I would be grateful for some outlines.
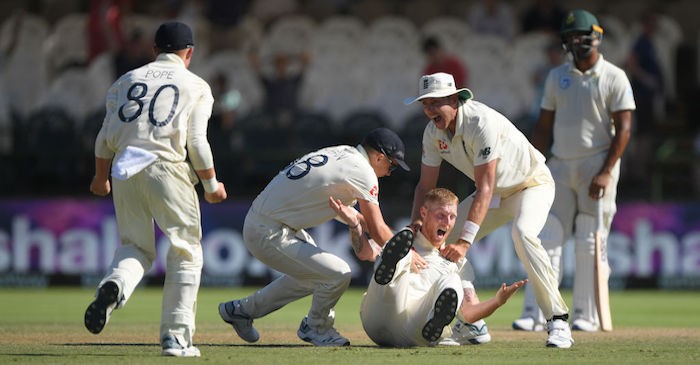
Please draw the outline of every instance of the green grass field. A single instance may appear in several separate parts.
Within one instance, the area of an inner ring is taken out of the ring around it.
[[[394,349],[378,348],[364,335],[359,318],[360,289],[351,289],[342,298],[336,309],[336,328],[352,341],[352,346],[345,348],[315,348],[296,338],[296,330],[310,303],[309,298],[293,303],[266,317],[256,320],[256,326],[261,333],[261,340],[251,346],[238,338],[229,326],[221,321],[217,312],[217,303],[251,294],[255,288],[202,288],[199,295],[196,342],[203,355],[197,359],[161,358],[158,342],[161,291],[157,288],[139,288],[124,309],[115,312],[102,334],[94,335],[85,330],[82,323],[84,310],[92,299],[93,290],[72,288],[30,289],[0,289],[0,364],[152,364],[190,361],[212,364],[338,364],[498,364],[700,364],[700,293],[687,291],[617,291],[611,293],[615,330],[610,333],[574,333],[575,346],[567,350],[544,348],[545,333],[524,333],[510,330],[510,322],[519,315],[522,298],[522,292],[487,320],[493,339],[489,344],[476,346]],[[486,298],[492,296],[496,289],[482,289],[479,296]],[[571,292],[564,292],[567,303],[571,302]]]

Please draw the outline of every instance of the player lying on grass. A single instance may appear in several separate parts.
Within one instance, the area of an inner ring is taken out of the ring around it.
[[[259,341],[259,334],[253,326],[253,320],[264,316],[296,300],[312,295],[312,302],[307,317],[303,319],[297,332],[298,337],[317,346],[347,346],[351,342],[334,329],[334,306],[350,284],[351,272],[349,264],[339,257],[318,247],[306,229],[333,219],[337,215],[328,205],[328,197],[335,196],[340,204],[349,206],[359,205],[363,220],[346,221],[351,227],[368,232],[376,242],[384,243],[394,235],[385,222],[378,204],[379,187],[378,178],[390,175],[397,166],[410,170],[404,161],[405,147],[399,136],[387,128],[378,128],[368,133],[361,145],[355,147],[344,145],[324,148],[301,157],[282,170],[255,199],[245,219],[243,236],[247,249],[263,263],[284,274],[250,296],[219,304],[219,313],[223,320],[232,325],[237,334],[247,342]],[[358,253],[359,258],[365,260],[374,258],[371,251]]]
[[[385,244],[379,260],[375,263],[375,273],[361,304],[361,320],[366,333],[379,346],[405,347],[433,345],[438,344],[444,330],[456,316],[467,322],[475,322],[490,315],[507,301],[528,280],[520,280],[509,286],[502,284],[494,298],[475,304],[466,303],[462,306],[463,292],[459,271],[465,259],[455,263],[444,258],[441,253],[445,246],[445,240],[453,229],[457,215],[458,197],[450,191],[442,188],[436,188],[426,194],[420,213],[423,223],[419,232],[414,233],[409,227],[400,231]],[[349,223],[352,245],[356,252],[364,248],[376,247],[364,233],[361,225],[359,215],[356,210],[343,205],[341,201],[331,198],[330,204],[340,218]],[[424,260],[413,260],[419,254]]]

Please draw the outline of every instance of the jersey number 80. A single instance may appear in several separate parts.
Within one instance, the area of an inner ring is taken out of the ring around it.
[[[150,123],[157,127],[161,127],[170,123],[174,116],[179,100],[179,90],[177,86],[172,84],[166,84],[159,87],[153,96],[148,106],[148,118]],[[143,99],[146,95],[148,90],[147,84],[143,83],[135,83],[127,90],[127,96],[128,102],[119,107],[118,114],[121,121],[127,123],[134,121],[142,114],[144,107],[144,103]],[[173,89],[173,101],[168,116],[162,121],[157,120],[154,114],[154,109],[155,103],[161,92],[169,88]],[[134,102],[138,105],[138,109],[130,116],[126,116],[124,113],[124,109],[129,102]]]

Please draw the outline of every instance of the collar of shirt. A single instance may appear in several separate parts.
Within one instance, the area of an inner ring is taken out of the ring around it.
[[[369,162],[369,157],[367,152],[362,145],[357,145],[356,148],[365,159]]]
[[[156,61],[162,61],[174,63],[177,63],[185,67],[184,60],[177,55],[173,53],[161,53],[157,56]]]
[[[576,73],[580,75],[589,75],[593,76],[600,75],[604,63],[604,59],[603,54],[599,53],[597,62],[588,70],[582,72],[576,68],[573,60],[570,60],[568,64],[569,68],[568,71],[571,73]]]

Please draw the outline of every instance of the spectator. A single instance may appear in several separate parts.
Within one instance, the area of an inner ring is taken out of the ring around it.
[[[272,115],[275,119],[278,126],[289,126],[295,113],[299,110],[299,97],[304,73],[310,61],[310,57],[308,53],[293,54],[283,53],[278,53],[273,55],[273,61],[274,69],[271,75],[267,74],[264,70],[260,57],[255,51],[250,54],[250,62],[252,67],[258,74],[264,89],[265,95],[265,100],[263,105],[264,113]],[[299,62],[300,69],[296,72],[292,72],[292,65],[295,61]]]
[[[234,152],[241,143],[237,138],[241,138],[234,133],[234,126],[237,118],[237,114],[242,98],[240,91],[232,86],[232,84],[226,74],[222,72],[217,74],[214,78],[212,84],[212,91],[214,98],[213,110],[208,129],[209,140],[214,156],[222,159],[217,171],[222,181],[229,182],[241,180],[241,174],[246,173],[245,164],[237,166],[234,162]]]
[[[529,111],[525,121],[518,126],[525,135],[531,135],[532,130],[540,112],[540,105],[544,92],[545,81],[550,70],[559,65],[564,61],[564,54],[561,45],[558,41],[554,40],[543,49],[546,55],[545,62],[540,64],[533,70],[532,77],[532,83],[534,86],[536,93],[535,101]]]
[[[458,57],[448,52],[436,37],[430,36],[425,39],[422,46],[423,53],[426,55],[427,63],[423,70],[423,74],[431,74],[439,72],[445,72],[453,75],[458,88],[466,87],[468,82],[468,69]]]
[[[104,52],[109,52],[116,53],[125,47],[125,39],[122,28],[122,21],[123,11],[129,3],[129,0],[90,0],[87,24],[88,44],[88,63]]]
[[[654,38],[658,28],[658,14],[651,12],[646,12],[642,19],[642,31],[634,43],[627,61],[627,70],[637,106],[635,114],[635,135],[630,150],[630,155],[628,161],[632,166],[625,171],[630,173],[629,180],[640,182],[644,186],[648,186],[648,178],[651,168],[650,163],[654,149],[653,142],[659,131],[655,128],[663,118],[665,97],[664,88],[664,77],[657,50],[654,45]]]
[[[559,6],[556,0],[535,0],[533,4],[525,10],[521,21],[523,33],[538,31],[542,31],[557,34],[562,20],[565,14],[564,10]]]
[[[513,14],[513,11],[510,5],[500,0],[483,0],[474,4],[470,10],[468,17],[468,24],[473,31],[480,34],[487,34],[499,36],[507,40],[511,39],[515,36],[516,30],[516,20]]]
[[[132,32],[124,47],[117,52],[114,58],[115,74],[115,79],[119,78],[123,74],[131,70],[139,67],[153,61],[153,57],[152,44],[145,38],[142,30],[136,27]]]

